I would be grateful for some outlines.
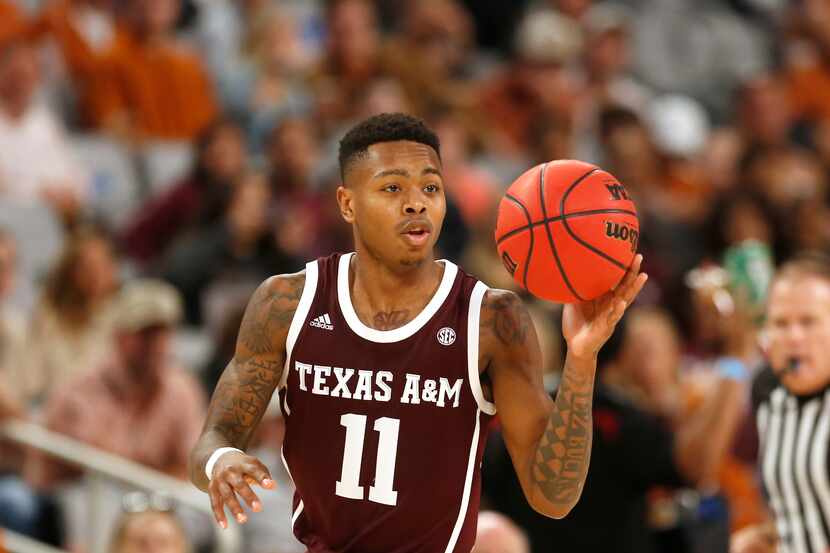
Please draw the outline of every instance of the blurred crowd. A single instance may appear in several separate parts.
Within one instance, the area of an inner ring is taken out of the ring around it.
[[[722,360],[736,358],[752,368],[762,364],[756,330],[773,267],[804,249],[830,251],[830,0],[55,0],[0,0],[0,416],[19,416],[176,477],[186,475],[186,454],[199,432],[207,400],[232,351],[244,304],[257,284],[268,275],[299,270],[307,259],[351,248],[351,233],[336,211],[337,141],[352,124],[374,113],[400,111],[417,114],[438,132],[449,203],[439,251],[491,286],[516,289],[494,251],[493,228],[500,195],[527,168],[550,159],[573,158],[597,163],[620,179],[638,206],[648,286],[602,363],[600,378],[610,399],[594,418],[601,453],[620,461],[607,469],[629,479],[585,509],[651,545],[631,551],[725,551],[729,534],[765,518],[743,417],[749,394],[745,378],[724,410]],[[79,552],[87,550],[82,518],[59,491],[83,484],[78,472],[40,455],[0,442],[0,523]],[[581,522],[538,521],[513,500],[518,485],[498,471],[504,452],[496,438],[484,468],[484,505],[512,518],[525,535],[499,551],[553,551]],[[172,524],[148,503],[152,518],[130,513],[117,527],[112,551],[181,552],[210,543],[196,523]],[[286,474],[282,488],[246,529],[246,551],[272,553],[303,551],[290,537],[290,490]],[[543,346],[547,381],[553,391],[563,356],[558,307],[528,298]],[[707,444],[705,474],[684,472],[683,430],[708,417],[724,421],[716,445]],[[281,422],[277,411],[264,422],[259,446],[278,474]],[[127,547],[130,536],[146,534],[149,545]]]

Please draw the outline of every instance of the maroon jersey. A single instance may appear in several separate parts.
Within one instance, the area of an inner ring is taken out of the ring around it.
[[[353,254],[325,257],[306,265],[306,284],[288,334],[286,367],[279,393],[287,424],[282,456],[296,487],[292,520],[295,535],[313,552],[362,553],[468,553],[474,544],[480,493],[480,465],[488,426],[496,407],[484,399],[480,386],[478,364],[479,313],[486,286],[445,260],[441,285],[423,311],[409,323],[395,330],[381,331],[363,325],[354,311],[349,292],[349,264]]]

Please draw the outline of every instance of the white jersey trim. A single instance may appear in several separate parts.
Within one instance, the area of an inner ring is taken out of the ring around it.
[[[481,411],[477,409],[475,415],[476,419],[475,426],[470,447],[467,470],[463,489],[459,514],[444,553],[452,553],[455,548],[460,532],[464,524],[467,514],[473,476],[475,469],[475,463],[479,443],[480,425],[480,417]]]
[[[287,379],[290,372],[290,363],[294,345],[307,317],[313,301],[316,291],[318,279],[318,263],[316,260],[306,264],[305,282],[301,296],[295,312],[292,319],[286,339],[286,357],[282,377],[279,386],[279,390],[287,385]]]
[[[480,317],[481,307],[485,293],[489,290],[484,283],[478,281],[474,287],[469,300],[468,326],[467,333],[468,357],[468,378],[472,393],[480,410],[489,415],[494,415],[497,410],[495,404],[485,399],[480,381],[479,362]]]
[[[292,514],[291,524],[292,528],[295,526],[297,520],[301,514],[304,508],[304,503],[302,499],[298,503],[297,509]],[[280,455],[282,462],[291,481],[294,485],[296,490],[296,484],[295,484],[286,460],[284,454],[284,445],[280,450]]]
[[[378,343],[392,343],[401,341],[410,337],[423,327],[441,307],[452,289],[458,270],[457,266],[448,260],[440,260],[444,265],[444,271],[440,285],[426,307],[411,321],[399,328],[386,331],[378,330],[364,325],[355,312],[350,296],[349,283],[349,271],[350,261],[355,254],[353,252],[340,257],[338,268],[337,283],[338,302],[342,313],[349,327],[359,336],[367,340]]]

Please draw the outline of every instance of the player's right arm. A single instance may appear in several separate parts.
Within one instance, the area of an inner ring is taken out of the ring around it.
[[[266,488],[274,487],[268,469],[255,457],[236,452],[225,453],[213,467],[211,480],[206,476],[205,467],[211,455],[219,448],[230,447],[245,450],[270,402],[273,393],[281,380],[286,357],[285,344],[288,330],[300,299],[305,281],[305,273],[273,276],[262,283],[253,295],[246,309],[240,329],[234,357],[223,372],[212,397],[203,431],[190,456],[190,479],[197,487],[209,494],[215,517],[220,526],[227,527],[224,510],[226,506],[240,523],[247,519],[237,496],[241,496],[255,512],[262,506],[249,484],[256,483]]]
[[[598,352],[646,281],[646,275],[639,272],[642,257],[638,255],[622,281],[614,290],[595,300],[564,306],[562,328],[568,351],[556,399],[552,400],[543,386],[541,349],[527,309],[516,294],[502,290],[488,290],[482,305],[480,328],[480,362],[489,375],[506,445],[528,503],[537,511],[552,518],[561,518],[567,515],[579,499],[586,479],[592,443],[592,402]]]

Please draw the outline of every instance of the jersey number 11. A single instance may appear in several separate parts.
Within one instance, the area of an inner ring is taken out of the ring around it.
[[[375,420],[374,430],[380,433],[379,437],[374,485],[370,486],[368,499],[374,502],[394,506],[397,502],[397,493],[393,487],[400,419],[384,417]],[[346,428],[346,436],[343,461],[340,480],[336,482],[336,495],[346,498],[364,500],[364,487],[359,485],[359,481],[367,419],[366,415],[350,414],[341,415],[340,424]]]

